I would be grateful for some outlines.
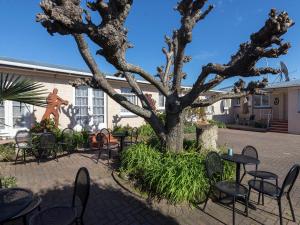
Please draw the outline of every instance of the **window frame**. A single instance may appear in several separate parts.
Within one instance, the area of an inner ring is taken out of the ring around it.
[[[3,115],[2,117],[0,113],[0,120],[3,120],[3,125],[1,121],[0,125],[0,130],[5,130],[5,126],[6,128],[5,123],[6,125],[5,120],[6,120],[5,116],[6,116],[5,110],[6,106],[5,108],[5,103],[4,101],[1,105],[0,103],[0,108],[3,108]]]
[[[271,107],[270,102],[271,104],[271,95],[269,94],[265,95],[254,95],[253,98],[253,102],[254,108],[269,108]],[[263,97],[267,97],[266,96],[268,97],[268,105],[264,105],[263,102]],[[255,98],[258,97],[260,98],[260,105],[256,105],[255,102]]]
[[[76,125],[80,125],[81,127],[85,127],[89,125],[89,88],[86,86],[78,86],[80,87],[75,87],[75,91],[74,95],[75,99],[74,103],[76,111],[75,120]],[[86,89],[87,93],[87,96],[77,96],[76,94],[78,89]],[[86,98],[87,102],[87,104],[86,105],[78,104],[77,103],[77,98]],[[81,114],[81,108],[86,108],[87,112],[87,114],[85,115]],[[83,118],[86,117],[88,122],[87,124],[83,124]]]
[[[236,107],[240,107],[241,106],[240,102],[241,104],[241,98],[234,98],[233,101],[233,106]]]
[[[136,94],[131,91],[133,90],[129,87],[121,87],[120,89],[120,93],[123,94],[121,95],[127,98],[130,102],[136,105],[138,105],[138,99]],[[137,115],[133,113],[121,106],[120,107],[120,111],[119,115],[122,117],[137,117]],[[131,98],[132,96],[134,100],[132,101],[126,97],[129,97],[130,96]]]
[[[103,90],[99,89],[92,89],[93,96],[92,97],[93,101],[92,102],[92,112],[93,124],[95,124],[95,117],[103,117],[103,122],[100,122],[103,124],[105,121],[105,94]],[[102,114],[100,113],[95,113],[95,108],[101,108],[99,109],[103,108],[103,112]],[[97,105],[96,107],[95,102],[95,100],[102,100],[103,102],[103,104],[101,105]],[[95,91],[99,91],[102,92],[102,96],[100,97],[95,95]],[[99,122],[98,124],[100,124]]]
[[[13,128],[15,129],[26,128],[26,117],[25,119],[24,116],[26,116],[26,110],[27,108],[25,104],[24,103],[20,103],[18,102],[12,101],[12,118]],[[20,108],[20,113],[18,116],[15,116],[15,115],[14,111],[15,107],[19,107]],[[18,123],[16,122],[18,119],[22,119],[22,116],[24,121],[23,121],[20,123],[25,122],[25,124],[22,125],[24,126],[20,126],[16,124]],[[17,103],[20,104],[16,106],[13,104],[15,104]],[[21,111],[21,110],[25,110],[23,111]]]
[[[159,91],[158,96],[158,109],[160,110],[164,110],[165,108],[166,101],[166,97],[161,93]],[[163,107],[160,103],[162,102],[160,102],[162,97],[163,101]]]

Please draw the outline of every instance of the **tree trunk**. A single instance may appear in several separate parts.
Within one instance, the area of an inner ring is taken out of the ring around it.
[[[182,112],[176,114],[172,114],[168,113],[166,116],[166,148],[169,152],[170,151],[178,153],[182,151],[183,151],[184,127],[184,116]]]

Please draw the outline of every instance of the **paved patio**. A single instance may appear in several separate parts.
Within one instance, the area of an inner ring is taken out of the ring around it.
[[[159,203],[155,202],[148,202],[125,191],[116,184],[111,175],[111,170],[106,166],[107,161],[103,159],[97,165],[93,159],[94,154],[88,153],[77,153],[69,157],[65,157],[59,158],[59,162],[53,161],[44,162],[39,165],[35,162],[15,165],[11,163],[0,163],[0,168],[1,174],[7,175],[16,176],[18,180],[18,186],[30,189],[43,197],[42,208],[58,204],[67,204],[71,202],[74,178],[78,168],[83,166],[87,167],[90,173],[92,181],[91,193],[85,218],[86,225],[136,225],[140,224],[167,225],[177,224],[188,225],[204,225],[231,224],[232,216],[232,211],[222,206],[209,201],[207,208],[205,213],[196,208],[191,208],[184,205],[175,207],[167,204],[163,201]],[[226,144],[232,147],[236,152],[240,152],[243,146],[250,144],[255,146],[259,151],[259,155],[262,162],[259,168],[270,170],[276,172],[280,177],[280,185],[290,166],[297,162],[300,163],[300,136],[295,135],[271,133],[258,133],[225,129],[221,129],[219,133],[219,144]],[[237,224],[245,225],[266,224],[279,224],[277,215],[278,211],[276,202],[266,197],[265,202],[265,206],[259,206],[256,211],[250,210],[248,219],[240,214],[237,214]],[[299,178],[292,194],[297,223],[292,223],[290,213],[287,201],[283,201],[284,217],[284,224],[300,224],[300,184]],[[252,200],[256,200],[257,196],[252,193]],[[22,224],[18,221],[11,224]]]

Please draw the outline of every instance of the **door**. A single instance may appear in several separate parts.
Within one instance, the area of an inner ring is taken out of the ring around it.
[[[275,93],[277,94],[273,94],[272,103],[273,115],[273,119],[276,120],[281,120],[285,119],[283,117],[283,94],[281,93]]]

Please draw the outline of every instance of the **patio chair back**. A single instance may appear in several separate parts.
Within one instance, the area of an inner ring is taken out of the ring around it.
[[[220,156],[217,152],[209,152],[206,157],[205,164],[207,175],[209,179],[210,183],[214,183],[211,181],[216,181],[216,179],[222,179],[223,173],[223,162]]]
[[[29,131],[25,130],[21,130],[17,132],[15,136],[15,141],[18,148],[27,147],[30,145],[32,140],[31,139],[31,135]]]
[[[43,133],[40,137],[39,143],[39,147],[40,149],[44,149],[50,151],[54,149],[56,144],[56,137],[53,133],[49,132],[47,133]]]
[[[110,139],[111,133],[108,129],[104,128],[102,129],[101,129],[100,133],[101,133],[107,137],[109,143],[110,141]]]
[[[299,164],[295,164],[290,170],[285,178],[284,182],[283,182],[280,195],[281,197],[284,193],[288,193],[289,194],[292,189],[295,182],[299,174],[300,170],[300,166]]]
[[[102,148],[104,145],[108,146],[109,142],[109,134],[108,136],[104,130],[104,134],[102,131],[102,129],[96,136],[96,140],[98,144],[98,148]]]
[[[136,127],[134,127],[131,132],[131,143],[134,143],[132,144],[137,143],[138,135],[138,128]]]
[[[78,214],[77,214],[81,219],[83,216],[85,211],[89,196],[90,190],[90,177],[87,168],[83,167],[81,167],[78,171],[75,180],[75,184],[72,202],[72,206],[77,209]]]
[[[67,144],[69,146],[73,146],[74,143],[73,138],[74,134],[74,130],[70,128],[65,128],[62,132],[62,142]]]
[[[258,159],[258,153],[255,147],[249,145],[245,147],[244,147],[242,151],[242,155],[248,156],[253,158]]]

